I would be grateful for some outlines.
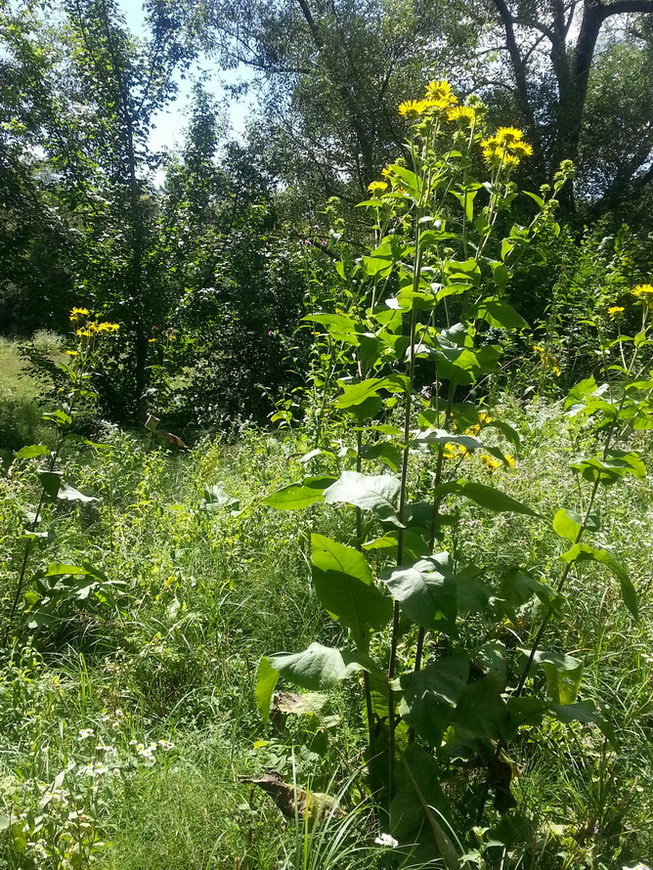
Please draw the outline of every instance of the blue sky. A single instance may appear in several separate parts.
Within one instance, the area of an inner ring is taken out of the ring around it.
[[[160,150],[164,148],[174,148],[183,142],[183,132],[188,120],[185,114],[192,82],[200,67],[196,65],[186,72],[186,77],[183,81],[179,74],[175,77],[179,87],[177,100],[155,116],[154,123],[150,138],[150,144],[153,150]],[[220,100],[226,96],[221,81],[233,83],[240,80],[252,78],[250,72],[243,67],[236,70],[224,71],[206,61],[201,61],[201,69],[209,72],[210,76],[204,86]],[[237,138],[242,137],[247,117],[252,104],[252,98],[245,97],[230,104],[229,112],[233,133]],[[137,35],[143,35],[143,26],[144,18],[141,0],[117,0],[123,10],[130,30]]]

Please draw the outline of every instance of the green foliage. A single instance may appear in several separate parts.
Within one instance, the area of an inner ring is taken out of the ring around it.
[[[641,457],[623,444],[629,429],[650,422],[649,389],[637,360],[649,345],[648,316],[653,289],[649,284],[634,288],[644,314],[637,339],[621,336],[603,344],[605,376],[616,370],[622,383],[598,385],[592,376],[573,388],[564,406],[569,419],[590,428],[599,455],[571,460],[570,469],[589,485],[581,513],[562,509],[555,514],[553,529],[573,543],[545,585],[529,577],[527,565],[513,566],[504,583],[504,610],[493,587],[482,579],[493,570],[465,554],[473,547],[448,499],[460,495],[484,509],[542,519],[539,512],[496,487],[461,477],[459,465],[472,451],[487,449],[482,459],[489,472],[511,463],[501,449],[485,444],[485,430],[493,420],[480,387],[496,371],[500,356],[499,329],[521,331],[527,324],[504,299],[514,257],[532,241],[544,243],[552,234],[554,200],[531,195],[538,207],[528,226],[510,225],[509,212],[519,193],[511,172],[531,150],[518,130],[503,128],[491,137],[483,127],[483,107],[475,100],[460,108],[447,82],[431,82],[422,101],[401,104],[400,113],[414,120],[407,145],[408,158],[385,167],[384,181],[371,183],[372,198],[361,204],[373,213],[375,242],[361,257],[344,256],[337,269],[346,308],[307,317],[325,330],[321,356],[344,368],[331,404],[356,424],[355,470],[345,468],[329,487],[309,486],[305,480],[270,495],[267,505],[290,510],[320,502],[356,508],[355,549],[318,535],[313,535],[313,584],[320,603],[348,632],[345,648],[326,647],[316,641],[301,653],[266,655],[259,666],[256,696],[265,721],[280,677],[310,691],[326,689],[363,671],[363,702],[369,737],[368,756],[370,786],[377,802],[390,813],[391,832],[419,864],[440,858],[448,868],[466,861],[434,815],[434,806],[446,824],[490,823],[485,803],[492,790],[495,809],[504,814],[518,806],[511,787],[516,763],[509,754],[524,728],[532,729],[546,717],[563,722],[597,723],[610,740],[613,733],[592,702],[578,700],[584,664],[563,652],[542,650],[544,634],[565,600],[572,568],[584,560],[605,564],[618,576],[622,599],[635,620],[638,616],[638,598],[628,573],[608,551],[580,540],[597,527],[593,509],[600,486],[647,474]],[[485,768],[485,778],[470,790],[477,815],[451,801],[419,781],[428,765],[430,783],[449,778],[461,762]],[[512,650],[496,638],[503,616],[538,595],[543,606],[520,649]],[[381,458],[373,449],[382,432],[396,452],[395,473],[372,474],[361,471],[366,458]],[[423,360],[432,364],[431,385],[421,393],[416,364]],[[390,533],[390,548],[363,545],[367,536]],[[323,443],[309,458],[336,457],[335,445]],[[495,428],[518,444],[517,432],[501,421]],[[609,366],[605,354],[618,347],[622,364]],[[536,666],[547,676],[545,698],[540,697]],[[564,169],[557,177],[554,195],[566,184]],[[448,541],[452,551],[435,552],[435,544]],[[414,752],[422,753],[418,771],[413,765]],[[483,183],[477,180],[480,170],[490,175]]]

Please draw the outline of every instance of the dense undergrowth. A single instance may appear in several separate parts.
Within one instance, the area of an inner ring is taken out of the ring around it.
[[[1,780],[4,812],[25,814],[25,835],[3,833],[2,854],[6,867],[59,866],[52,854],[67,854],[71,866],[88,866],[90,852],[106,868],[274,868],[282,866],[354,867],[356,861],[324,863],[301,822],[285,821],[271,801],[237,778],[271,769],[318,792],[345,790],[343,805],[349,810],[365,796],[361,780],[364,737],[358,708],[347,689],[331,692],[321,713],[278,718],[276,727],[263,728],[254,703],[255,666],[262,653],[300,648],[316,638],[334,643],[334,624],[321,615],[309,584],[308,529],[336,536],[342,521],[334,509],[285,514],[260,506],[263,495],[296,477],[306,445],[299,436],[278,437],[247,429],[236,447],[206,440],[187,455],[173,456],[118,432],[99,448],[69,454],[68,476],[98,503],[57,510],[51,524],[58,537],[46,560],[72,564],[90,561],[121,587],[114,608],[99,599],[71,604],[53,629],[24,629],[3,662]],[[615,729],[614,747],[594,725],[553,723],[522,738],[518,750],[520,810],[530,822],[514,818],[514,839],[527,826],[538,834],[526,850],[530,867],[613,867],[650,858],[653,848],[649,826],[652,772],[651,625],[650,565],[652,513],[649,483],[635,480],[600,500],[604,541],[628,568],[640,594],[641,622],[636,626],[623,609],[615,582],[591,564],[580,570],[551,644],[583,657],[582,697],[597,702]],[[515,468],[501,475],[503,489],[547,515],[567,494],[565,469],[571,446],[558,407],[540,401],[525,408],[509,407],[509,415],[526,437]],[[462,526],[489,560],[522,559],[545,570],[561,551],[554,533],[530,517],[502,515],[499,521],[470,506],[463,511]],[[21,554],[15,544],[34,485],[31,460],[15,460],[2,477],[2,576],[11,578]],[[363,802],[343,843],[365,848],[360,867],[385,866],[386,850],[372,841],[380,834]],[[477,458],[468,459],[474,477],[486,481],[488,473]],[[298,863],[293,850],[305,842],[311,863]],[[505,626],[507,643],[515,628]]]

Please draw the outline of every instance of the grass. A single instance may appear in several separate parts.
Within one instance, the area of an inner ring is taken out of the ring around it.
[[[49,430],[43,423],[41,416],[42,412],[37,400],[40,390],[40,385],[26,370],[19,349],[19,342],[6,338],[0,337],[0,459],[9,462],[13,453],[24,445],[37,442],[47,436]],[[32,340],[38,348],[56,360],[62,361],[61,337],[42,329],[35,334]]]
[[[84,865],[114,870],[209,870],[318,870],[389,867],[389,853],[372,842],[382,830],[358,804],[365,791],[360,775],[364,738],[355,684],[331,693],[318,718],[289,716],[266,729],[254,704],[255,671],[261,654],[302,649],[316,638],[327,645],[338,641],[338,629],[321,611],[313,595],[305,553],[310,530],[347,539],[345,512],[323,507],[285,514],[261,506],[260,497],[303,473],[295,461],[306,445],[248,428],[236,446],[208,438],[187,454],[173,456],[116,431],[102,447],[65,455],[66,476],[80,491],[98,497],[96,506],[53,509],[42,526],[53,530],[56,539],[36,554],[34,565],[90,563],[124,585],[118,610],[100,598],[65,605],[47,630],[21,625],[18,642],[3,661],[0,683],[0,794],[6,813],[26,813],[27,834],[0,834],[0,867],[23,868],[40,847],[48,852],[39,866],[64,868],[71,854],[84,854]],[[595,725],[547,723],[526,733],[513,752],[520,766],[515,786],[524,816],[512,814],[495,823],[533,832],[527,845],[488,850],[488,867],[612,869],[652,858],[653,708],[650,691],[653,639],[650,561],[653,544],[653,506],[648,482],[634,480],[601,494],[599,542],[626,564],[641,596],[641,621],[635,624],[621,603],[618,583],[602,568],[583,566],[544,644],[582,657],[585,667],[580,698],[596,702],[615,734],[614,746]],[[501,474],[497,484],[547,517],[576,498],[566,466],[572,447],[556,407],[543,403],[506,410],[526,436],[516,469]],[[548,523],[532,517],[490,513],[473,507],[463,509],[463,536],[473,541],[490,578],[512,563],[526,564],[551,583],[562,546]],[[268,796],[238,778],[277,769],[288,781],[341,796],[348,815],[323,833],[283,818]],[[5,614],[22,550],[23,507],[34,502],[34,466],[23,460],[0,480],[0,572]],[[206,499],[205,488],[218,484],[236,501],[221,509]],[[469,781],[449,784],[464,797],[477,775],[470,769]],[[487,481],[483,467],[472,457],[467,473]],[[651,461],[650,440],[642,436],[642,453]],[[81,813],[82,828],[69,820],[73,811]],[[524,638],[532,614],[524,610]],[[504,642],[517,644],[507,628]],[[99,763],[103,773],[84,772]]]

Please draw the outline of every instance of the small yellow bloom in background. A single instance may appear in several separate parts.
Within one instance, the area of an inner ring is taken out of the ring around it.
[[[498,468],[502,465],[502,461],[486,454],[481,455],[481,460],[488,472],[492,473]]]
[[[373,181],[368,185],[368,189],[370,192],[383,191],[387,189],[389,185],[385,182],[379,181]]]
[[[150,338],[149,340],[148,338],[148,343],[155,343],[156,341],[156,339],[154,338]]]
[[[425,97],[428,101],[432,101],[434,106],[441,109],[448,109],[458,103],[458,99],[453,92],[450,83],[444,80],[432,81],[427,85]]]
[[[408,118],[416,118],[422,115],[426,107],[422,101],[408,100],[399,104],[398,111],[401,116]]]
[[[480,412],[479,415],[479,419],[482,425],[483,424],[487,424],[491,423],[493,418],[487,413],[485,412]]]
[[[88,316],[90,312],[85,308],[73,307],[70,314],[70,321],[75,321],[83,316]]]
[[[65,353],[70,356],[73,357],[78,355],[78,352],[73,350],[66,350]]]
[[[107,322],[102,322],[96,325],[96,331],[102,333],[109,333],[114,332],[120,329],[120,325],[118,324]]]
[[[456,106],[447,110],[447,119],[450,121],[458,121],[465,125],[470,126],[472,125],[476,118],[476,112],[471,106]]]
[[[516,464],[515,460],[513,456],[509,454],[505,454],[504,457],[507,464],[509,468],[514,468]]]
[[[80,329],[76,330],[76,335],[82,337],[89,337],[91,336],[91,332],[87,329]]]
[[[622,314],[625,310],[625,308],[620,306],[612,306],[608,308],[608,314],[612,317],[616,317]]]
[[[393,168],[394,168],[393,164],[389,164],[381,170],[381,175],[385,177],[390,177],[393,173]]]

